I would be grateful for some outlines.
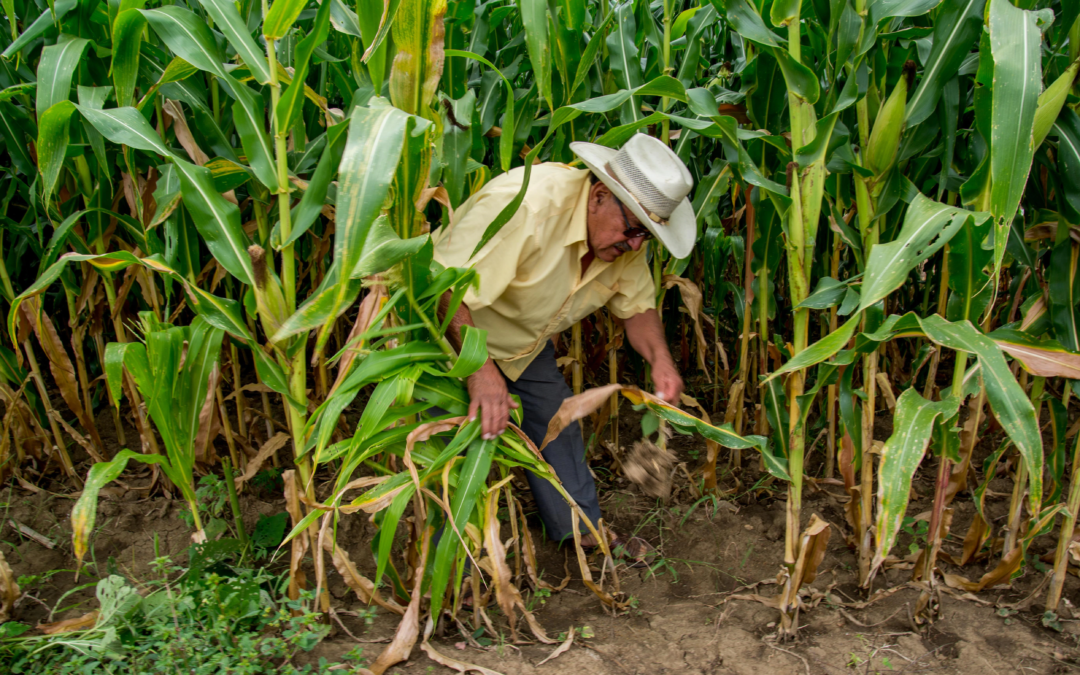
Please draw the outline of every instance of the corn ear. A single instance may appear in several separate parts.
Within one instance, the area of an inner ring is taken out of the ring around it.
[[[1072,63],[1061,76],[1050,85],[1039,97],[1036,110],[1033,131],[1034,148],[1038,148],[1046,137],[1055,122],[1080,71],[1080,59]]]
[[[253,245],[247,248],[253,268],[255,282],[253,288],[259,317],[267,336],[275,336],[287,316],[285,299],[278,279],[269,273],[265,257],[265,251],[261,246]]]
[[[903,74],[877,115],[865,154],[865,166],[877,176],[884,174],[894,162],[904,128],[904,122],[908,91],[913,80],[916,66],[914,62],[909,60],[905,64]]]

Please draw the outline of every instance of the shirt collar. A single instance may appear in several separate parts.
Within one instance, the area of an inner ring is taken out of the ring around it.
[[[588,233],[587,227],[588,199],[589,193],[592,183],[588,176],[590,172],[586,172],[582,187],[563,244],[568,247],[579,243],[581,247],[581,256],[587,252],[588,243],[587,239]]]

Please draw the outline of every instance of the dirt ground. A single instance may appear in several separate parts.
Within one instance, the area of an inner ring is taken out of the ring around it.
[[[587,628],[569,651],[542,665],[555,646],[507,643],[503,617],[492,615],[504,638],[481,650],[468,645],[454,629],[432,642],[442,653],[510,675],[533,673],[691,674],[932,672],[953,674],[1060,673],[1080,670],[1080,611],[1071,608],[1080,604],[1080,580],[1069,577],[1061,610],[1062,632],[1041,626],[1044,574],[1031,568],[1010,587],[987,590],[975,598],[942,593],[939,620],[917,633],[908,618],[919,591],[903,587],[911,572],[892,568],[877,578],[873,592],[900,586],[893,594],[863,608],[871,593],[857,588],[856,557],[845,544],[843,512],[831,495],[808,487],[804,500],[804,519],[815,513],[834,525],[829,549],[812,588],[819,604],[800,616],[799,638],[782,644],[775,640],[777,611],[745,596],[776,594],[775,578],[783,555],[784,509],[783,492],[745,491],[715,509],[704,503],[695,509],[684,479],[669,504],[650,498],[608,470],[609,461],[600,456],[595,463],[605,515],[620,532],[634,531],[660,548],[664,562],[655,571],[620,568],[621,589],[632,598],[630,610],[613,617],[583,585],[572,559],[569,568],[574,576],[566,589],[547,598],[526,598],[552,639],[573,628]],[[17,575],[56,573],[16,609],[16,619],[32,624],[46,620],[47,612],[66,592],[65,605],[92,598],[92,588],[76,589],[69,520],[73,498],[9,487],[0,494],[0,547]],[[182,562],[190,531],[178,516],[183,503],[114,486],[103,491],[91,556],[102,566],[136,579],[149,578],[157,532],[159,551]],[[349,613],[366,608],[331,569],[330,592],[346,629],[360,639],[372,661],[397,626],[396,615],[380,612],[371,626]],[[373,528],[363,513],[342,520],[338,539],[366,575],[375,570],[368,546]],[[283,512],[283,501],[268,494],[244,494],[242,506],[249,532],[259,516]],[[569,552],[541,539],[534,529],[545,579],[558,584]],[[952,532],[943,549],[959,559],[960,544],[974,511],[967,494],[958,497]],[[336,625],[330,637],[304,658],[338,660],[357,643]],[[429,660],[417,647],[409,660],[388,671],[405,675],[453,672]],[[988,508],[996,518],[1006,511],[1011,481],[1001,478],[992,482]],[[919,475],[909,515],[930,509],[933,476]],[[673,445],[691,472],[704,453],[696,440],[676,438]],[[985,561],[962,569],[943,564],[943,569],[977,579],[988,569]],[[16,524],[27,526],[57,543],[53,550],[16,531]],[[1032,553],[1040,556],[1055,546],[1055,537],[1044,536],[1033,543]],[[623,438],[634,438],[634,420],[624,419]],[[78,615],[88,610],[86,603],[53,619]],[[904,534],[897,549],[906,553],[911,538]]]

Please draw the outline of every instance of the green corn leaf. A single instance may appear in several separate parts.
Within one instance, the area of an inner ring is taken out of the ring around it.
[[[270,84],[271,76],[266,56],[253,39],[235,3],[230,0],[200,0],[201,5],[212,18],[216,27],[223,32],[229,43],[247,66],[257,81],[262,84]],[[271,10],[271,15],[279,3],[275,2]]]
[[[765,47],[780,48],[787,43],[787,40],[768,29],[757,10],[746,0],[711,0],[718,11],[742,37]]]
[[[1047,277],[1049,289],[1049,311],[1056,339],[1066,348],[1073,351],[1080,351],[1080,280],[1077,273],[1077,261],[1073,253],[1073,243],[1070,237],[1064,241],[1056,244],[1052,247]]]
[[[254,95],[246,86],[226,76],[236,101],[233,106],[233,118],[240,136],[242,146],[253,171],[258,180],[273,193],[279,189],[279,180],[275,162],[269,139],[263,128],[263,122],[265,118],[264,102],[261,96]]]
[[[351,274],[351,279],[360,280],[385,271],[402,261],[417,254],[429,241],[429,234],[402,240],[392,229],[386,216],[379,216],[373,224],[370,232],[364,244],[364,249]]]
[[[996,279],[1006,250],[1006,241],[1026,185],[1034,154],[1033,128],[1038,99],[1041,92],[1041,35],[1033,13],[1019,9],[1006,0],[990,0],[988,25],[994,66],[990,134],[990,163],[991,183],[990,208],[994,216],[995,234],[994,278]]]
[[[225,73],[222,63],[222,57],[212,32],[207,23],[188,10],[176,5],[167,5],[158,9],[146,10],[139,10],[150,24],[156,34],[162,39],[172,52],[196,68],[221,76]]]
[[[476,440],[469,446],[464,463],[459,471],[457,485],[452,497],[450,507],[453,526],[448,522],[436,551],[432,570],[431,591],[432,612],[437,613],[441,611],[443,598],[449,578],[452,556],[461,544],[458,532],[464,537],[464,528],[472,514],[481,491],[486,483],[496,445],[493,441]]]
[[[643,83],[639,52],[635,42],[636,35],[633,3],[627,2],[614,9],[616,25],[606,38],[606,42],[609,52],[609,65],[618,86],[627,91],[632,91]],[[640,119],[640,109],[631,96],[620,113],[621,123],[626,124]],[[533,0],[542,4],[539,0]]]
[[[339,169],[340,185],[337,194],[337,226],[335,234],[334,255],[335,263],[339,261],[343,270],[352,270],[361,256],[371,226],[381,210],[401,154],[409,116],[381,99],[374,99],[370,108],[356,107],[352,113],[348,136]]]
[[[192,470],[194,459],[193,449],[200,427],[200,415],[208,394],[208,384],[212,373],[218,364],[225,331],[210,325],[203,317],[196,317],[190,327],[187,346],[176,392],[175,416],[177,417],[179,439],[181,446],[187,450],[182,462],[175,462],[188,473]]]
[[[597,55],[604,44],[607,30],[616,16],[615,12],[609,12],[599,26],[597,26],[583,53],[582,58],[577,67],[574,79],[567,98],[572,99],[573,95],[585,80],[596,59]],[[504,165],[503,169],[508,170]]]
[[[487,331],[466,325],[463,329],[462,346],[457,360],[454,365],[445,375],[449,377],[463,379],[478,371],[487,361],[488,355],[486,344],[487,338]]]
[[[77,0],[58,0],[43,11],[41,15],[10,44],[4,50],[0,56],[6,59],[10,59],[54,25],[56,21],[62,20],[77,4]],[[8,15],[9,21],[16,21],[19,17],[12,12]]]
[[[48,209],[55,191],[69,142],[70,126],[70,118],[76,107],[73,103],[65,99],[56,103],[39,116],[39,124],[37,144],[39,165],[44,185],[44,206]]]
[[[506,89],[506,99],[504,119],[500,141],[500,165],[503,171],[509,171],[513,157],[515,106],[514,89],[511,83],[504,74],[489,61],[481,56],[472,52],[457,50],[445,50],[448,57],[455,56],[475,59],[490,69],[501,78]]]
[[[909,501],[912,479],[923,458],[938,416],[947,419],[957,414],[960,402],[956,397],[936,402],[927,401],[913,387],[904,391],[897,401],[892,435],[888,438],[880,455],[878,493],[878,511],[875,533],[876,549],[871,567],[874,571],[883,563],[899,532]]]
[[[389,79],[389,93],[392,104],[407,113],[422,116],[430,105],[437,89],[443,65],[443,36],[442,19],[446,5],[432,0],[406,2],[396,9],[396,17],[393,24],[393,42],[396,52]]]
[[[133,459],[148,464],[163,464],[167,459],[160,455],[144,455],[124,448],[109,462],[97,463],[90,469],[83,489],[71,513],[74,552],[80,565],[88,549],[90,536],[94,529],[97,509],[97,497],[102,487],[119,477],[125,469],[129,460]]]
[[[897,17],[913,17],[925,14],[940,4],[942,0],[868,0],[867,5],[867,26],[862,33],[862,39],[857,53],[858,57],[867,53],[875,44],[880,31],[885,21]]]
[[[773,432],[773,440],[775,449],[782,456],[786,458],[790,457],[788,413],[788,403],[783,384],[777,380],[771,380],[763,385],[762,393],[764,399],[767,419]]]
[[[247,251],[250,241],[243,229],[238,207],[222,197],[215,187],[210,170],[178,159],[174,163],[179,174],[184,204],[192,214],[194,223],[210,251],[226,270],[243,283],[253,286],[254,276],[251,260]]]
[[[364,40],[369,43],[362,57],[363,61],[374,66],[379,57],[380,52],[386,53],[383,47],[384,40],[389,33],[395,20],[401,0],[391,0],[383,3],[383,11],[376,35],[369,42],[365,33]],[[365,29],[366,24],[361,24],[361,30]]]
[[[770,19],[772,24],[778,28],[787,26],[799,15],[801,0],[774,0],[770,12]]]
[[[302,110],[305,91],[304,87],[314,49],[326,41],[329,29],[330,11],[335,2],[329,1],[320,4],[312,31],[297,45],[294,57],[295,69],[290,85],[282,94],[275,111],[275,123],[278,129],[282,131],[291,128],[295,120]]]
[[[1080,221],[1080,117],[1072,109],[1064,109],[1052,127],[1052,133],[1059,137],[1057,163],[1059,169],[1057,176],[1060,187],[1058,197],[1059,208],[1071,223]]]
[[[993,253],[983,248],[982,243],[989,234],[992,225],[988,219],[979,224],[972,219],[966,219],[963,227],[952,237],[948,253],[948,284],[952,292],[949,296],[946,315],[950,321],[965,320],[977,320],[982,314],[990,300],[993,288],[989,286],[989,276],[985,270],[991,262]]]
[[[299,16],[307,2],[306,0],[274,0],[263,22],[263,34],[269,40],[277,40],[286,36]]]
[[[316,221],[324,205],[329,185],[341,158],[349,122],[349,121],[329,127],[326,135],[327,141],[316,169],[299,204],[292,210],[292,229],[288,238],[284,241],[279,241],[280,237],[278,226],[275,226],[271,240],[276,250],[280,250],[297,241]]]
[[[986,0],[943,0],[936,18],[931,51],[918,86],[908,101],[905,114],[907,127],[911,128],[921,123],[934,113],[944,85],[955,76],[961,64],[977,41],[982,27],[982,18]]]
[[[14,166],[24,175],[33,175],[36,171],[35,164],[28,152],[24,140],[25,136],[34,137],[33,124],[26,112],[4,100],[0,105],[0,134]]]
[[[968,322],[949,323],[937,314],[919,321],[928,338],[940,345],[956,350],[975,353],[978,357],[987,396],[995,415],[1023,457],[1030,474],[1029,502],[1032,514],[1039,514],[1042,500],[1043,451],[1041,437],[1033,405],[1011,372],[999,347],[988,337],[982,334]]]
[[[550,42],[547,0],[517,0],[521,20],[524,28],[526,45],[540,95],[548,104],[550,109],[554,110],[552,94],[552,52]]]
[[[975,213],[936,202],[918,194],[909,207],[900,233],[895,241],[875,245],[871,251],[861,292],[860,311],[880,301],[905,282],[910,271],[939,250],[955,235],[969,218],[974,219],[977,227],[990,217],[985,213]]]
[[[376,572],[373,581],[378,586],[389,562],[394,538],[396,534],[397,527],[416,490],[407,471],[398,475],[403,477],[407,483],[393,499],[391,503],[382,514],[382,520],[378,523]],[[366,498],[376,490],[371,490],[362,497]],[[391,482],[388,481],[382,485],[386,485]]]
[[[87,106],[77,105],[79,112],[99,133],[112,142],[148,152],[155,153],[178,161],[178,159],[164,143],[143,115],[136,109],[132,107],[98,110]]]
[[[280,344],[290,337],[320,328],[331,323],[355,301],[362,287],[362,281],[350,279],[347,275],[342,275],[340,262],[336,259],[320,285],[294,313],[283,321],[275,334],[270,337],[271,343]]]
[[[113,53],[111,71],[117,101],[120,106],[126,106],[132,103],[137,81],[141,54],[140,50],[146,19],[136,10],[128,9],[118,15],[113,25]]]
[[[43,48],[37,72],[37,83],[36,111],[39,117],[55,104],[69,99],[72,78],[86,48],[90,42],[86,39],[73,37],[63,42]]]

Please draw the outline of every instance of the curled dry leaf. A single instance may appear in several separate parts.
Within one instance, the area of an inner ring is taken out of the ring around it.
[[[973,592],[979,592],[983,590],[1003,583],[1007,583],[1013,574],[1019,569],[1023,559],[1021,547],[1016,547],[1002,558],[998,565],[992,570],[983,575],[977,582],[973,582],[959,575],[949,574],[943,574],[944,582],[951,588]]]
[[[425,578],[424,574],[420,573],[415,575],[415,579],[411,599],[391,643],[386,646],[369,669],[375,675],[381,675],[392,666],[409,658],[412,649],[415,644],[420,632],[420,606],[422,599],[422,585]],[[428,527],[421,538],[421,550],[418,562],[415,568],[419,570],[425,569],[428,555],[431,531]]]
[[[575,628],[571,625],[567,632],[567,637],[552,653],[537,664],[538,667],[556,658],[570,649],[574,641],[575,633]]]
[[[194,163],[202,167],[209,162],[210,158],[199,146],[192,135],[187,123],[185,114],[179,102],[171,99],[165,99],[163,110],[165,114],[172,118],[172,127],[177,140]]]
[[[260,470],[263,463],[279,449],[285,446],[290,441],[290,436],[284,432],[280,432],[275,435],[262,446],[255,457],[247,463],[242,475],[238,476],[234,479],[237,488],[241,487],[244,483],[254,477],[256,473]]]
[[[95,610],[78,617],[64,620],[57,622],[46,624],[40,624],[36,627],[47,635],[52,635],[61,633],[88,629],[95,626],[99,615],[99,611]]]
[[[331,552],[333,565],[341,575],[347,586],[355,592],[357,598],[369,605],[373,603],[397,614],[404,615],[405,609],[392,599],[383,600],[373,582],[360,574],[351,559],[343,548],[326,538],[323,542],[324,549]]]
[[[12,610],[15,602],[20,597],[21,593],[14,574],[10,567],[7,563],[1,550],[0,553],[0,623],[10,619]]]
[[[699,367],[705,375],[707,381],[711,382],[710,371],[705,362],[705,355],[709,352],[710,344],[705,338],[703,328],[703,320],[710,321],[709,317],[703,311],[704,302],[702,293],[699,287],[688,279],[669,274],[663,277],[663,282],[665,289],[670,289],[678,285],[683,303],[683,307],[693,320],[695,333],[698,345],[697,358]]]
[[[1071,379],[1080,379],[1080,354],[1073,353],[1063,349],[1053,349],[1003,340],[995,340],[996,344],[1005,352],[1015,359],[1031,374],[1038,377],[1063,377]]]
[[[40,310],[40,298],[35,296],[25,300],[21,307],[34,331],[40,346],[46,355],[50,370],[59,389],[61,396],[68,407],[76,416],[83,428],[87,430],[91,440],[98,449],[103,447],[97,428],[92,418],[87,413],[82,401],[74,366],[49,316]]]
[[[302,564],[309,545],[309,533],[304,531],[291,540],[290,571],[289,587],[288,592],[290,599],[298,599],[300,589],[304,587],[306,582],[306,577],[303,571]],[[295,470],[286,470],[282,475],[284,486],[284,493],[286,500],[286,509],[290,517],[293,527],[297,526],[302,520],[304,516],[300,505],[299,492],[297,487]]]
[[[622,384],[612,384],[588,390],[564,400],[556,413],[549,422],[547,433],[539,448],[540,452],[565,429],[575,421],[582,419],[602,406],[611,394],[624,389]]]
[[[460,673],[475,672],[484,675],[503,675],[497,671],[491,670],[484,667],[449,657],[437,651],[428,641],[424,641],[420,647],[433,661],[443,666],[454,670]]]
[[[210,443],[217,435],[220,429],[220,425],[214,423],[217,410],[215,403],[217,388],[220,377],[220,366],[215,362],[210,374],[205,398],[198,417],[198,429],[192,449],[197,460],[209,463],[214,461],[216,456]]]
[[[338,372],[331,393],[338,387],[350,371],[351,365],[362,345],[357,343],[357,339],[371,328],[373,322],[388,297],[385,285],[377,283],[371,286],[358,308],[358,313],[353,326],[346,340],[347,346],[338,364]],[[368,280],[378,279],[378,277],[369,277]]]

